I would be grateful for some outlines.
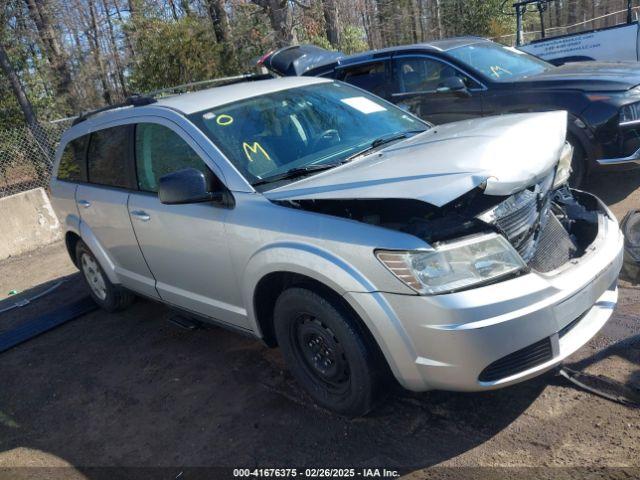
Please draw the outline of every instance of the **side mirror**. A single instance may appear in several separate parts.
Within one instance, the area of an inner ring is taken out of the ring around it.
[[[436,90],[439,93],[453,93],[457,94],[461,96],[470,96],[467,87],[462,78],[456,76],[452,76],[446,78],[441,82]]]
[[[223,191],[213,191],[212,185],[214,184],[212,177],[194,168],[187,168],[162,176],[159,180],[159,186],[158,193],[161,204],[187,204],[194,203],[213,202],[226,207],[232,207],[234,204],[233,197],[229,192]]]

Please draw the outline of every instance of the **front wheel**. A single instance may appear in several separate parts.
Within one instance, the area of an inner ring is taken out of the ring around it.
[[[277,300],[274,313],[274,324],[276,336],[289,370],[319,405],[341,414],[352,416],[360,416],[366,414],[380,398],[386,373],[381,354],[364,328],[342,304],[329,296],[301,287],[293,287],[284,291]]]

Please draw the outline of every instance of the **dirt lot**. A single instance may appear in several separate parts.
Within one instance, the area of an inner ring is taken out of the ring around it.
[[[27,466],[65,466],[63,478],[94,478],[105,471],[89,467],[168,467],[155,471],[151,478],[176,478],[183,467],[330,466],[373,466],[404,469],[416,478],[439,476],[484,478],[509,472],[510,478],[522,478],[523,470],[442,469],[437,467],[580,467],[580,470],[557,469],[532,471],[566,478],[600,473],[609,476],[640,475],[640,411],[579,391],[554,373],[504,390],[479,394],[433,392],[422,394],[395,392],[387,403],[366,418],[347,420],[317,408],[298,389],[283,367],[278,350],[269,350],[258,342],[218,328],[187,332],[168,322],[167,308],[141,299],[127,312],[109,315],[98,310],[0,355],[0,467]],[[597,337],[567,362],[575,368],[606,376],[640,389],[640,289],[623,283],[615,316]],[[55,292],[23,308],[0,315],[0,332],[28,318],[86,294],[61,244],[56,245],[0,264],[0,296],[16,288],[31,296],[62,277],[65,281]],[[621,217],[629,208],[640,207],[640,172],[602,175],[590,185]],[[37,478],[38,469],[4,470],[5,478]],[[0,309],[14,301],[13,297],[0,302]],[[637,467],[625,472],[612,467]],[[130,478],[143,471],[129,471],[126,476]]]

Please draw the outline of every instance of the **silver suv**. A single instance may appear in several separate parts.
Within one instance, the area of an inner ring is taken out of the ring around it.
[[[153,100],[137,99],[133,105],[80,118],[61,141],[51,188],[54,206],[65,228],[68,251],[82,273],[96,302],[109,312],[125,307],[138,295],[160,301],[194,317],[234,328],[280,348],[293,375],[318,404],[344,414],[365,414],[385,392],[393,378],[413,392],[435,389],[470,391],[493,389],[522,381],[552,368],[594,336],[609,318],[615,306],[623,240],[614,216],[597,197],[566,187],[572,150],[565,143],[566,112],[514,114],[435,127],[364,91],[340,82],[303,77],[246,82]]]

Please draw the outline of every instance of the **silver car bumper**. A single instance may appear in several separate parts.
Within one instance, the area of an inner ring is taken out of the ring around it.
[[[552,368],[589,341],[602,327],[611,316],[617,300],[616,281],[622,265],[623,237],[615,220],[601,214],[597,239],[583,256],[548,274],[530,273],[514,279],[483,287],[451,294],[435,296],[416,296],[382,293],[347,293],[345,297],[360,315],[368,315],[368,323],[378,326],[374,333],[395,375],[404,387],[416,391],[436,389],[467,391],[495,389],[528,379]],[[497,365],[492,375],[486,375],[487,368]]]
[[[615,158],[607,159],[601,159],[597,160],[598,164],[604,166],[609,165],[613,165],[634,163],[640,165],[640,149],[639,149],[628,157]]]

